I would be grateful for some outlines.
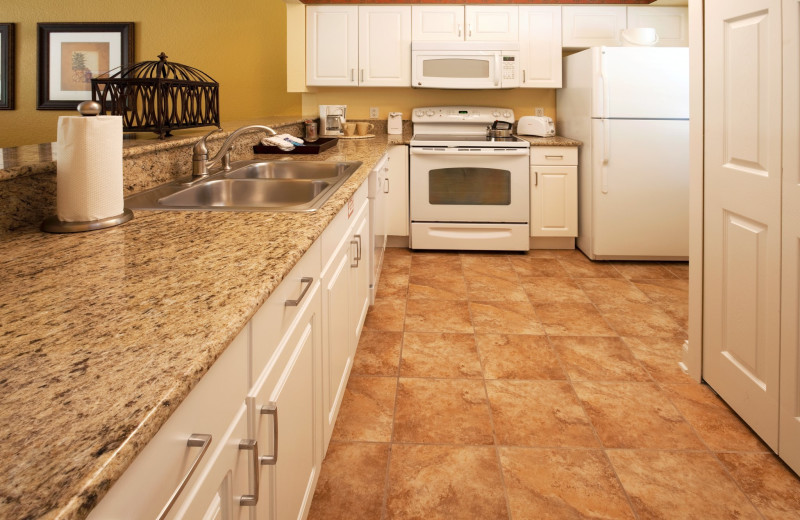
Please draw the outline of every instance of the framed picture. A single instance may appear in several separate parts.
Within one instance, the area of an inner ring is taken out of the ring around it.
[[[15,24],[11,23],[0,23],[0,110],[14,110],[15,79]]]
[[[39,23],[37,37],[38,49],[37,72],[37,110],[64,110],[75,109],[80,102],[91,99],[91,79],[115,73],[122,67],[132,64],[134,48],[133,42],[134,23]]]

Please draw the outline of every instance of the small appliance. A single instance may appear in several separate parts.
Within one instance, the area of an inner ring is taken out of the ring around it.
[[[527,135],[545,137],[550,137],[555,135],[555,127],[552,118],[544,116],[521,116],[518,122],[517,129],[517,135]]]
[[[344,125],[346,122],[346,115],[347,105],[319,105],[320,117],[320,130],[319,134],[323,136],[342,136]]]
[[[466,42],[412,41],[412,87],[421,88],[462,89],[491,89],[514,88],[520,86],[520,47],[518,42],[488,42],[472,41]]]
[[[391,112],[388,114],[387,127],[387,133],[391,135],[397,135],[402,134],[402,112]]]

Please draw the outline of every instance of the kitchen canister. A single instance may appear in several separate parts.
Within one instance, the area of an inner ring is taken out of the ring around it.
[[[131,219],[133,215],[131,211],[124,208],[123,189],[122,141],[122,116],[99,116],[100,109],[99,102],[82,102],[78,108],[82,116],[60,116],[58,121],[56,154],[57,160],[57,180],[56,215],[48,218],[42,224],[41,229],[47,232],[64,233],[97,230],[120,224]]]
[[[391,112],[388,114],[387,127],[387,133],[391,135],[395,135],[402,134],[402,112]]]

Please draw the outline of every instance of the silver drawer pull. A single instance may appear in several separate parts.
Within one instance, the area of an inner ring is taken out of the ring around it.
[[[201,461],[211,442],[212,438],[211,434],[191,434],[187,442],[187,447],[200,447],[201,449],[181,481],[156,519],[161,520],[165,518]]]
[[[356,235],[353,236],[358,240],[357,256],[357,260],[360,261],[362,260],[362,238],[360,234]]]
[[[251,481],[253,485],[253,494],[245,494],[240,497],[239,504],[242,506],[256,506],[259,499],[259,491],[260,487],[259,478],[260,470],[258,448],[257,440],[249,439],[244,439],[240,441],[239,448],[241,450],[251,451],[251,465],[253,477]]]
[[[359,245],[359,241],[355,240],[351,240],[350,243],[351,246],[355,245],[356,247],[356,254],[352,261],[350,265],[351,268],[357,268],[359,265],[360,258]]]
[[[548,159],[562,159],[565,157],[562,155],[545,155],[545,158]]]
[[[278,458],[278,417],[277,406],[274,402],[260,407],[260,414],[273,416],[273,455],[266,455],[259,457],[260,465],[276,465]]]
[[[533,185],[538,186],[538,171],[536,171],[535,174],[535,184]]]
[[[389,178],[385,178],[384,181],[384,188],[383,192],[385,193],[389,193],[390,192],[389,185]]]
[[[285,300],[285,306],[295,306],[299,305],[308,291],[313,282],[313,277],[301,277],[301,284],[306,284],[301,293],[299,297],[295,300]]]

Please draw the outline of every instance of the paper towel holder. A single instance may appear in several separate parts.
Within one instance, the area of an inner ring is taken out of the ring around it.
[[[125,207],[122,214],[102,219],[87,221],[63,221],[59,219],[57,215],[50,216],[43,221],[40,227],[42,231],[50,233],[69,233],[90,231],[103,229],[125,223],[133,218],[133,212]],[[97,116],[101,111],[102,106],[97,101],[84,101],[78,105],[77,110],[85,117]]]

